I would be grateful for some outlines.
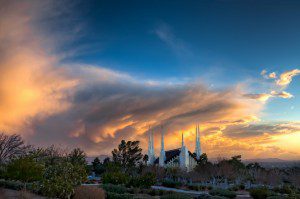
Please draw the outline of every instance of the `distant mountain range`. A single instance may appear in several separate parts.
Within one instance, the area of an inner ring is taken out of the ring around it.
[[[255,159],[248,159],[242,161],[244,162],[299,162],[300,160],[285,160],[277,158],[259,158]]]

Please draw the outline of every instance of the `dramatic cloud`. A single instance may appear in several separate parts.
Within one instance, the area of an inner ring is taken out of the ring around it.
[[[262,70],[260,74],[266,79],[275,79],[277,76],[275,72],[274,72],[267,74],[267,70],[263,69],[265,70]]]
[[[258,137],[262,136],[270,138],[268,137],[278,134],[288,134],[298,132],[300,131],[300,123],[270,123],[266,124],[252,124],[236,125],[228,127],[225,131],[223,131],[225,135],[229,136],[227,137],[242,138]],[[263,140],[259,140],[260,143]]]
[[[293,69],[295,70],[287,71],[285,72],[280,75],[279,79],[276,80],[276,84],[280,86],[287,86],[291,82],[293,77],[300,74],[300,70],[298,69]]]
[[[0,30],[0,129],[9,133],[19,133],[30,143],[44,146],[52,144],[71,147],[80,147],[87,151],[89,155],[107,154],[123,139],[137,139],[141,141],[143,149],[147,148],[146,134],[149,126],[154,130],[156,147],[159,145],[159,135],[162,124],[166,130],[166,149],[179,146],[180,140],[180,131],[184,131],[189,148],[194,149],[194,124],[200,123],[203,137],[203,145],[207,153],[212,155],[225,154],[224,151],[236,152],[236,148],[247,154],[254,149],[270,151],[271,149],[259,145],[251,146],[248,141],[243,141],[244,137],[261,136],[263,140],[264,133],[252,127],[251,123],[259,121],[259,115],[264,105],[252,99],[264,99],[272,97],[290,98],[292,95],[286,92],[273,92],[269,94],[253,94],[243,95],[245,91],[235,86],[222,90],[211,90],[202,82],[193,82],[182,84],[169,83],[165,84],[159,81],[145,80],[138,79],[127,73],[108,69],[100,66],[66,63],[62,64],[61,59],[69,53],[58,54],[55,45],[61,45],[62,40],[56,38],[72,39],[55,35],[53,39],[49,34],[40,31],[40,25],[44,14],[60,16],[59,11],[50,9],[52,4],[37,3],[34,8],[27,2],[0,4],[0,27],[7,27]],[[162,27],[155,32],[159,38],[179,51],[186,48],[168,29]],[[274,135],[281,130],[276,124],[273,129],[263,131]]]
[[[293,96],[293,95],[285,91],[278,92],[274,91],[273,92],[272,90],[271,95],[274,96],[282,98],[292,98]]]
[[[259,94],[245,94],[244,96],[248,98],[258,100],[263,102],[267,101],[270,97],[273,97],[271,94],[263,93]]]
[[[262,102],[266,102],[268,100],[272,97],[276,97],[288,99],[288,98],[292,98],[293,96],[293,95],[285,91],[281,91],[279,92],[275,91],[271,91],[271,93],[270,94],[266,93],[256,94],[245,94],[244,96],[247,98],[258,100]]]

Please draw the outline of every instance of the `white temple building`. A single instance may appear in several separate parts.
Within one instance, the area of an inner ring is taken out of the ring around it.
[[[184,141],[183,132],[182,135],[182,139],[181,148],[165,151],[164,144],[164,130],[162,127],[161,134],[161,148],[160,152],[159,157],[155,158],[154,148],[153,131],[149,131],[148,155],[148,165],[153,165],[155,164],[165,168],[170,167],[179,167],[184,170],[189,171],[193,170],[197,163],[202,153],[201,151],[200,136],[200,129],[198,124],[195,129],[196,133],[195,144],[195,152],[193,153],[186,148]]]

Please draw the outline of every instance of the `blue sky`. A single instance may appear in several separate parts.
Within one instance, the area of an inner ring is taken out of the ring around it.
[[[63,60],[69,62],[89,63],[128,73],[142,79],[148,79],[178,81],[185,81],[201,77],[208,84],[212,84],[217,87],[231,86],[250,78],[260,78],[259,74],[263,69],[279,73],[299,67],[300,44],[299,40],[300,32],[300,2],[293,1],[175,1],[171,3],[167,1],[96,1],[87,5],[83,2],[73,5],[71,13],[72,19],[71,27],[80,32],[80,36],[74,40],[65,48],[74,50],[79,48],[79,52]],[[289,100],[283,99],[272,100],[267,106],[265,112],[267,116],[265,119],[286,120],[299,120],[299,108],[298,92],[300,84],[294,81],[288,89],[295,97]],[[59,24],[53,22],[54,30],[61,30]],[[255,92],[261,92],[259,87],[254,87]]]
[[[136,1],[132,0],[124,1],[56,1],[52,0],[40,1],[13,1],[0,3],[0,23],[5,28],[0,30],[0,128],[9,133],[21,134],[29,143],[46,146],[54,143],[69,147],[81,147],[90,155],[108,154],[123,139],[140,140],[143,147],[147,146],[147,135],[149,128],[154,131],[157,146],[161,125],[166,126],[166,149],[175,148],[180,142],[180,132],[184,132],[187,145],[194,149],[194,125],[200,123],[203,150],[211,157],[236,155],[237,150],[246,158],[267,157],[277,157],[287,159],[300,159],[299,147],[295,140],[300,139],[300,59],[300,1],[220,1]]]

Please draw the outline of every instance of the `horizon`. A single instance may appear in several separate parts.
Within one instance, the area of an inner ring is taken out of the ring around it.
[[[299,58],[300,48],[299,38],[300,34],[300,2],[290,1],[175,1],[171,3],[167,1],[90,1],[88,5],[83,1],[8,1],[0,0],[0,131],[9,135],[20,134],[29,145],[46,146],[55,145],[70,148],[80,147],[90,156],[109,154],[123,140],[139,140],[144,153],[147,152],[149,127],[154,133],[154,147],[157,156],[160,149],[160,128],[162,124],[165,128],[165,149],[169,150],[180,147],[182,131],[188,149],[193,153],[195,148],[195,126],[199,123],[202,151],[210,157],[229,157],[240,154],[243,159],[259,159],[276,158],[286,160],[300,160],[300,62]]]

